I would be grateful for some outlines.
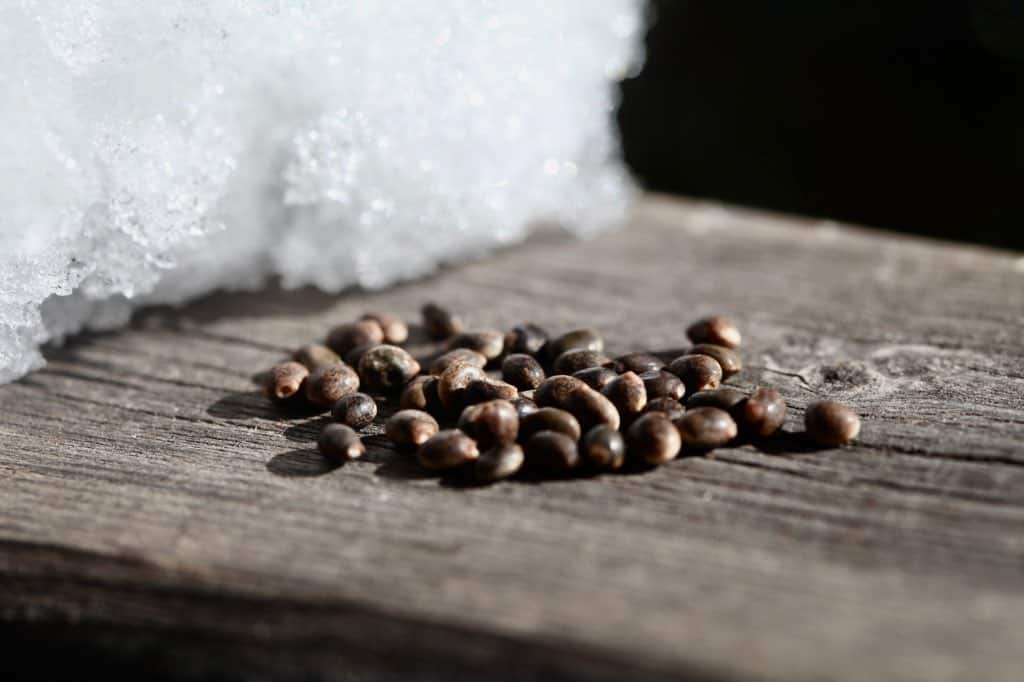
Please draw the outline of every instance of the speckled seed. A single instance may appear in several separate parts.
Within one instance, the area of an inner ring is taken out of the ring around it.
[[[741,335],[734,323],[723,317],[713,316],[699,320],[691,325],[686,332],[689,339],[695,344],[708,343],[735,349],[741,342]]]
[[[665,367],[665,363],[658,357],[648,353],[636,352],[622,355],[615,358],[609,366],[619,373],[630,371],[640,374],[647,372],[660,370]]]
[[[435,340],[442,340],[461,332],[464,327],[461,319],[446,309],[434,303],[426,303],[421,310],[424,327],[428,335]]]
[[[607,367],[600,366],[598,367],[591,367],[575,372],[572,376],[581,380],[592,388],[599,391],[603,389],[606,384],[619,375],[614,370]]]
[[[524,441],[535,433],[542,431],[555,431],[565,434],[575,442],[579,440],[581,433],[581,428],[578,421],[571,413],[557,408],[547,407],[538,409],[532,413],[520,418],[519,429],[519,441]]]
[[[571,349],[559,355],[554,362],[552,371],[556,374],[565,374],[569,375],[587,368],[596,367],[600,366],[609,361],[607,357],[602,352],[588,349]]]
[[[292,356],[293,360],[303,365],[311,371],[322,365],[336,364],[342,361],[341,357],[327,346],[320,344],[308,344],[301,347],[294,352]]]
[[[621,467],[625,459],[626,447],[625,441],[621,433],[604,425],[599,425],[589,430],[584,437],[580,445],[581,454],[588,463],[600,470],[615,470]]]
[[[660,412],[670,419],[675,419],[682,416],[685,411],[683,405],[674,399],[666,397],[662,397],[649,400],[643,411],[645,413],[656,412]]]
[[[520,396],[510,400],[511,403],[516,409],[521,421],[526,416],[535,412],[539,409],[535,402],[529,398]]]
[[[693,346],[687,353],[687,355],[698,354],[706,355],[712,357],[718,362],[721,367],[723,380],[727,379],[742,370],[742,361],[740,355],[734,350],[718,345],[705,343]]]
[[[690,395],[686,401],[687,409],[702,407],[715,407],[739,415],[738,409],[742,409],[741,403],[747,398],[746,394],[739,390],[728,387],[721,387],[717,389],[697,392]]]
[[[420,372],[420,365],[407,351],[396,346],[388,345],[379,345],[365,352],[360,360],[359,367],[359,375],[367,390],[384,392],[400,390],[403,386]]]
[[[805,426],[808,433],[813,440],[822,445],[829,446],[838,446],[849,442],[856,438],[860,430],[860,418],[851,408],[838,402],[825,400],[812,403],[807,407],[805,414]]]
[[[303,365],[294,361],[287,361],[276,365],[266,374],[264,386],[264,393],[266,397],[276,402],[285,402],[298,394],[309,374],[309,370]]]
[[[492,483],[512,477],[519,471],[524,462],[525,456],[522,447],[514,443],[502,443],[488,449],[479,456],[474,465],[474,476],[478,483]]]
[[[385,425],[385,433],[389,440],[398,445],[421,445],[439,431],[439,426],[436,420],[429,414],[420,410],[406,409],[395,412],[387,421]]]
[[[518,389],[514,386],[505,382],[489,378],[471,381],[465,388],[464,401],[466,405],[470,405],[497,399],[510,400],[518,396]]]
[[[680,378],[689,392],[696,392],[718,388],[723,376],[722,367],[712,356],[697,354],[678,357],[669,364],[669,370]]]
[[[647,396],[643,380],[634,371],[627,371],[617,377],[602,389],[601,393],[611,401],[622,417],[632,416],[641,412],[647,404]]]
[[[604,350],[604,343],[602,337],[593,329],[585,328],[571,331],[549,341],[544,348],[544,354],[547,361],[552,362],[567,350],[582,349],[600,352]]]
[[[361,320],[356,322],[339,325],[330,330],[325,344],[342,357],[356,347],[364,345],[381,344],[385,338],[380,325],[375,320]]]
[[[548,378],[535,389],[534,399],[539,407],[555,407],[564,408],[568,405],[570,395],[581,386],[588,387],[583,381],[574,377],[563,375],[555,375]]]
[[[726,411],[712,407],[697,407],[686,411],[684,415],[674,421],[681,437],[684,449],[695,451],[701,451],[708,450],[725,445],[734,439],[737,435],[738,431],[736,423]]]
[[[349,460],[361,457],[365,452],[365,447],[358,435],[352,428],[340,423],[330,423],[322,429],[318,439],[318,449],[323,456],[334,463],[339,464]]]
[[[523,445],[526,461],[533,470],[550,474],[561,474],[571,470],[579,465],[580,459],[576,441],[562,433],[554,431],[539,431],[528,438]]]
[[[548,337],[547,332],[539,326],[529,323],[524,323],[513,328],[505,335],[504,348],[506,353],[536,355],[547,341]]]
[[[571,393],[565,409],[574,415],[580,423],[581,427],[585,431],[599,424],[604,424],[614,429],[618,429],[621,423],[621,418],[619,412],[611,401],[603,395],[583,384]]]
[[[372,397],[364,393],[355,392],[345,396],[336,401],[332,409],[332,417],[337,421],[355,429],[360,429],[372,423],[377,414],[377,405]]]
[[[504,337],[500,332],[489,330],[477,330],[456,334],[448,339],[446,346],[450,351],[459,348],[467,348],[475,351],[486,357],[488,361],[494,360],[502,354],[504,343]]]
[[[366,344],[355,347],[344,355],[344,362],[352,367],[357,368],[364,354],[371,349],[381,344],[375,343],[373,344]]]
[[[686,390],[684,383],[675,375],[665,370],[650,371],[639,374],[644,383],[646,392],[649,400],[664,397],[678,400],[682,398]]]
[[[310,404],[325,409],[330,409],[338,399],[357,390],[360,386],[360,378],[352,368],[342,362],[337,364],[322,366],[313,371],[307,378],[305,384],[305,395]]]
[[[362,320],[373,320],[379,324],[383,333],[383,342],[388,344],[397,345],[404,343],[408,338],[409,332],[407,324],[399,317],[389,313],[383,312],[368,312],[362,316]]]
[[[459,348],[444,353],[436,358],[431,364],[429,370],[430,374],[439,375],[452,364],[461,363],[481,368],[485,367],[487,363],[487,358],[482,354],[467,348]]]
[[[530,355],[522,353],[515,353],[505,357],[502,363],[502,379],[522,390],[528,390],[536,388],[545,378],[545,373],[539,362]]]
[[[420,446],[417,451],[417,459],[424,468],[435,470],[453,469],[464,465],[479,458],[479,450],[475,441],[460,430],[452,429],[439,431]]]
[[[499,443],[510,443],[515,442],[519,429],[519,417],[513,405],[506,400],[493,400],[464,408],[458,422],[458,428],[474,439],[482,450],[486,450]]]
[[[747,399],[739,416],[744,431],[757,436],[768,436],[779,430],[784,423],[787,407],[782,395],[776,390],[769,388],[758,388]]]
[[[438,378],[438,392],[442,405],[449,410],[461,409],[465,403],[465,389],[472,381],[487,380],[487,375],[481,368],[465,364],[457,363],[448,367]]]
[[[679,454],[681,447],[680,433],[672,422],[664,414],[653,412],[643,415],[634,421],[627,431],[626,436],[626,441],[629,454],[637,460],[653,465],[662,464],[673,459]]]

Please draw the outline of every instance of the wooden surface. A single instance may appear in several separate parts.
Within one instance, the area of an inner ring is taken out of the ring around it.
[[[116,669],[159,665],[167,677],[261,679],[396,679],[1021,680],[1024,662],[1024,259],[1006,254],[649,196],[627,228],[581,244],[550,237],[388,292],[331,297],[311,292],[218,295],[181,310],[144,312],[131,330],[86,338],[52,354],[48,368],[0,391],[0,632],[24,654],[16,674],[73,678],[87,665]],[[377,436],[364,460],[330,471],[312,449],[319,419],[282,419],[255,391],[249,377],[289,349],[372,307],[411,316],[428,299],[447,301],[478,326],[506,327],[530,319],[557,331],[592,323],[605,333],[611,351],[681,349],[687,322],[712,310],[732,315],[743,328],[748,368],[733,383],[778,386],[790,406],[789,429],[797,428],[808,401],[825,395],[854,404],[863,416],[863,434],[854,448],[812,451],[790,437],[770,447],[725,449],[640,474],[468,489],[426,476]]]

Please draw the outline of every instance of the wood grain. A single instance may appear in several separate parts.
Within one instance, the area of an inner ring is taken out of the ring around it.
[[[330,296],[310,291],[216,295],[178,311],[154,309],[140,315],[130,330],[82,338],[51,355],[48,368],[0,390],[0,623],[32,664],[15,670],[25,677],[72,677],[84,667],[154,668],[179,679],[399,679],[1020,680],[1024,655],[1024,259],[1011,254],[649,196],[626,228],[580,244],[549,236],[483,261],[382,292]],[[426,475],[374,434],[365,460],[330,470],[312,449],[320,418],[281,416],[256,393],[249,378],[288,350],[369,309],[393,310],[413,320],[421,303],[446,300],[477,326],[505,328],[527,319],[559,331],[590,324],[604,331],[611,351],[684,349],[686,324],[703,313],[725,312],[741,323],[747,367],[732,383],[777,386],[790,404],[789,431],[797,431],[805,404],[825,395],[855,405],[865,424],[856,446],[815,451],[794,435],[765,446],[724,449],[640,474],[468,488]]]

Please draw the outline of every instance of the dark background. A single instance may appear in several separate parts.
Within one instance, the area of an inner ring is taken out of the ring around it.
[[[942,237],[1024,249],[1024,0],[837,1],[743,2],[724,0],[652,0],[646,64],[641,73],[623,83],[619,118],[626,160],[648,188]]]

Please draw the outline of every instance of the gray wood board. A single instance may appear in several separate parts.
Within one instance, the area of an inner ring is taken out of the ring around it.
[[[551,236],[389,291],[329,296],[311,291],[216,295],[181,309],[144,311],[127,331],[87,336],[52,354],[47,368],[0,390],[0,622],[46,641],[81,642],[85,651],[165,665],[180,677],[348,679],[594,679],[891,680],[1021,680],[1024,657],[1024,259],[1012,254],[652,196],[641,201],[628,227],[581,243]],[[528,319],[558,331],[591,324],[605,333],[610,351],[682,349],[686,323],[705,313],[724,312],[741,323],[747,367],[732,383],[777,386],[790,404],[789,431],[797,431],[807,402],[825,396],[854,404],[864,418],[862,436],[851,448],[812,451],[785,437],[777,445],[723,449],[639,474],[465,488],[425,475],[376,434],[364,460],[331,470],[320,461],[313,444],[321,419],[280,416],[255,390],[250,377],[290,349],[369,309],[387,309],[413,319],[426,300],[446,301],[477,326],[505,328]]]

